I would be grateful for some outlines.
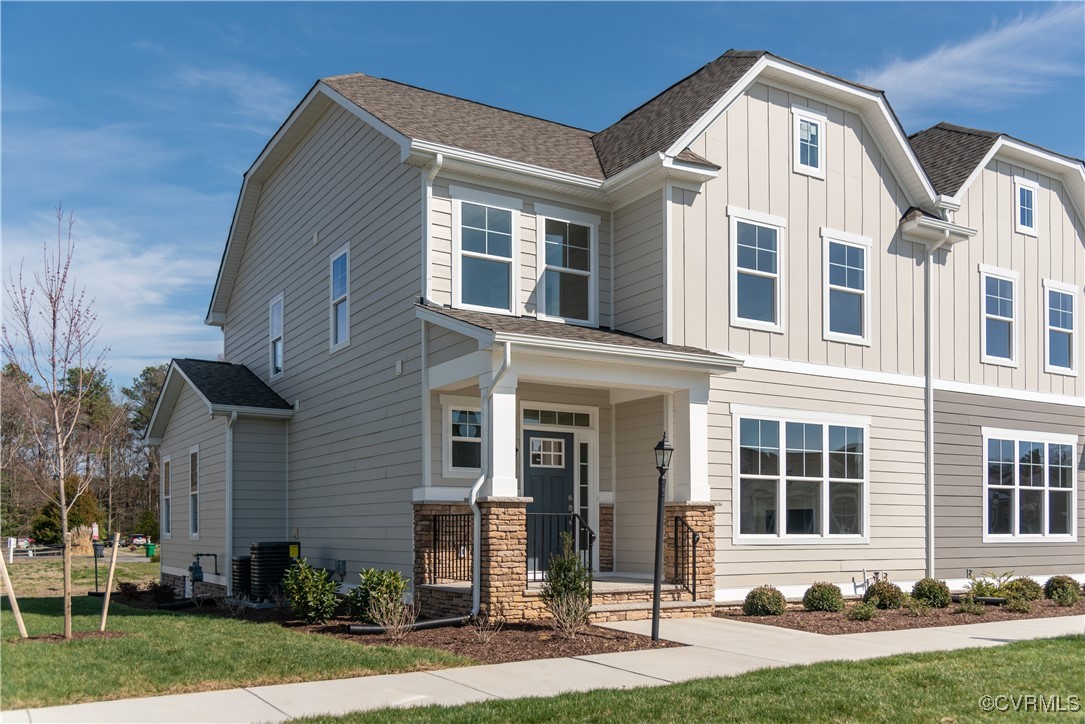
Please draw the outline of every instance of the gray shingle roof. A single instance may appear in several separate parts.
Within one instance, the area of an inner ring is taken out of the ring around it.
[[[920,163],[928,175],[937,193],[949,196],[954,196],[999,138],[1001,134],[993,132],[967,128],[943,122],[909,137],[909,141]]]
[[[244,407],[287,410],[293,408],[250,370],[245,365],[183,358],[173,360],[173,364],[177,366],[189,380],[207,399],[210,404],[232,407]]]

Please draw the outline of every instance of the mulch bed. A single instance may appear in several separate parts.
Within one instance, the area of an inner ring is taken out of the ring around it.
[[[123,632],[114,631],[96,632],[73,632],[71,640],[86,640],[120,638],[127,635]],[[9,640],[14,642],[37,643],[62,643],[70,640],[64,638],[63,634],[47,634],[49,635],[36,636],[25,639],[18,638]]]
[[[913,616],[902,609],[892,610],[881,610],[872,621],[853,621],[846,618],[844,612],[835,613],[806,611],[800,606],[790,606],[784,614],[777,616],[748,616],[742,613],[740,608],[717,609],[716,616],[744,622],[755,623],[806,631],[820,634],[833,635],[949,626],[998,621],[1006,621],[1085,614],[1085,599],[1072,607],[1062,607],[1049,600],[1033,601],[1030,613],[1016,613],[1006,610],[1004,606],[991,605],[984,606],[984,614],[954,613],[958,604],[952,604],[946,609],[931,609],[926,616]]]

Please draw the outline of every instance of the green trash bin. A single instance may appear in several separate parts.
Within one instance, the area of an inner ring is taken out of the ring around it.
[[[151,543],[146,543],[146,556],[149,558],[153,557],[156,554],[157,544]]]

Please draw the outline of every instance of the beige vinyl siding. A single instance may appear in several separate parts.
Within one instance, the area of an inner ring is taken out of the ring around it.
[[[427,327],[427,360],[430,367],[438,365],[477,351],[479,347],[479,340],[440,327],[429,323]]]
[[[968,567],[977,575],[983,570],[1013,571],[1019,575],[1085,574],[1085,467],[1085,412],[1082,408],[953,392],[935,391],[935,550],[937,575],[942,578],[964,578]],[[1076,435],[1078,440],[1075,450],[1078,540],[1071,543],[983,543],[983,479],[984,475],[982,430],[985,426],[1006,429]]]
[[[234,556],[248,556],[251,544],[263,541],[279,541],[289,539],[290,532],[287,525],[287,464],[288,422],[239,417],[233,426],[233,487],[234,497],[233,518]]]
[[[674,289],[674,328],[668,341],[720,351],[912,375],[923,373],[923,292],[922,247],[902,240],[895,229],[910,204],[873,135],[856,113],[827,105],[796,93],[758,83],[739,99],[690,147],[723,168],[718,177],[707,182],[699,193],[675,188],[670,211],[672,241],[670,282]],[[786,218],[783,246],[784,306],[782,312],[783,334],[730,325],[730,246],[729,207]],[[867,258],[867,279],[870,297],[870,346],[825,340],[823,312],[823,247],[821,227],[867,237],[873,242]],[[826,115],[824,180],[793,172],[791,104],[806,106]]]
[[[1085,397],[1085,297],[1080,292],[1085,283],[1085,231],[1069,197],[1070,192],[1060,181],[995,158],[990,162],[964,194],[954,222],[980,230],[973,239],[957,244],[935,269],[938,304],[943,313],[937,321],[938,350],[935,375],[941,379],[1072,396]],[[981,363],[981,327],[983,320],[979,264],[1015,271],[1019,276],[1015,289],[1017,368]],[[1077,377],[1044,372],[1045,299],[1042,283],[1045,278],[1073,285],[1076,290],[1076,343]],[[1038,236],[1030,236],[1015,232],[1014,176],[1020,176],[1037,183],[1035,216]]]
[[[161,541],[162,565],[188,569],[194,553],[217,553],[223,562],[226,554],[225,537],[226,421],[225,417],[210,417],[207,405],[189,385],[185,383],[164,431],[160,451],[162,456],[171,457],[171,538]],[[191,540],[189,534],[190,488],[190,449],[199,447],[199,540]],[[157,531],[145,531],[157,540]]]
[[[262,378],[267,379],[267,301],[278,293],[284,296],[285,370],[271,385],[283,398],[299,406],[289,425],[289,533],[300,538],[306,556],[325,565],[333,559],[347,559],[349,576],[365,566],[396,568],[409,576],[412,561],[411,490],[420,484],[422,436],[419,326],[413,307],[420,293],[421,170],[400,164],[398,147],[342,108],[333,105],[314,124],[262,188],[225,323],[226,359],[247,365]],[[329,353],[329,256],[346,244],[350,250],[350,344]]]
[[[614,406],[614,419],[616,479],[614,497],[614,570],[626,573],[652,573],[654,564],[654,548],[658,489],[653,450],[660,438],[664,423],[664,397],[658,396]]]
[[[598,268],[592,271],[598,278],[598,312],[600,326],[609,327],[611,314],[610,241],[610,213],[598,208],[587,207],[571,199],[547,196],[506,186],[488,187],[466,181],[438,176],[433,185],[431,215],[431,255],[430,259],[432,301],[438,304],[453,305],[452,281],[455,268],[453,257],[452,204],[449,189],[450,185],[483,191],[522,200],[524,206],[520,211],[520,267],[518,275],[519,297],[516,315],[533,316],[537,313],[538,245],[538,218],[535,212],[535,204],[539,203],[601,217],[598,232]]]
[[[843,386],[838,379],[743,368],[733,375],[713,376],[709,420],[709,471],[712,500],[718,504],[716,522],[716,588],[746,588],[764,584],[781,585],[807,585],[820,579],[840,584],[863,580],[863,570],[888,572],[892,580],[914,580],[923,577],[925,560],[925,505],[923,389],[854,380]],[[867,524],[869,543],[845,544],[754,544],[733,542],[733,497],[737,492],[738,480],[732,469],[732,403],[775,408],[871,417],[868,445],[870,519]]]
[[[665,333],[665,221],[662,191],[657,191],[614,211],[615,244],[614,253],[614,272],[613,325],[615,329],[640,335],[652,339],[662,339]]]

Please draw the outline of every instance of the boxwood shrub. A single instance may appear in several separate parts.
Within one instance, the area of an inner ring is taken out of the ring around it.
[[[878,609],[900,609],[904,602],[904,593],[900,587],[886,580],[878,580],[868,586],[863,597],[864,603],[873,603]]]
[[[834,584],[826,582],[816,582],[805,591],[802,601],[804,608],[809,611],[821,611],[838,612],[843,610],[845,606],[844,598],[839,587]]]
[[[1079,590],[1079,585],[1076,580],[1066,575],[1055,575],[1048,579],[1043,588],[1044,596],[1049,599],[1055,600],[1057,593],[1060,589],[1068,589],[1072,591],[1076,594]]]
[[[751,616],[782,615],[786,609],[786,603],[785,598],[779,590],[771,586],[766,585],[755,588],[748,593],[743,604],[743,613]]]
[[[1033,579],[1026,577],[1010,580],[1001,587],[1001,594],[1008,598],[1017,598],[1027,601],[1034,601],[1042,599],[1044,596],[1043,588]]]
[[[949,606],[952,600],[948,585],[943,581],[928,577],[920,580],[915,583],[912,590],[912,597],[929,605],[934,608],[945,608]]]

